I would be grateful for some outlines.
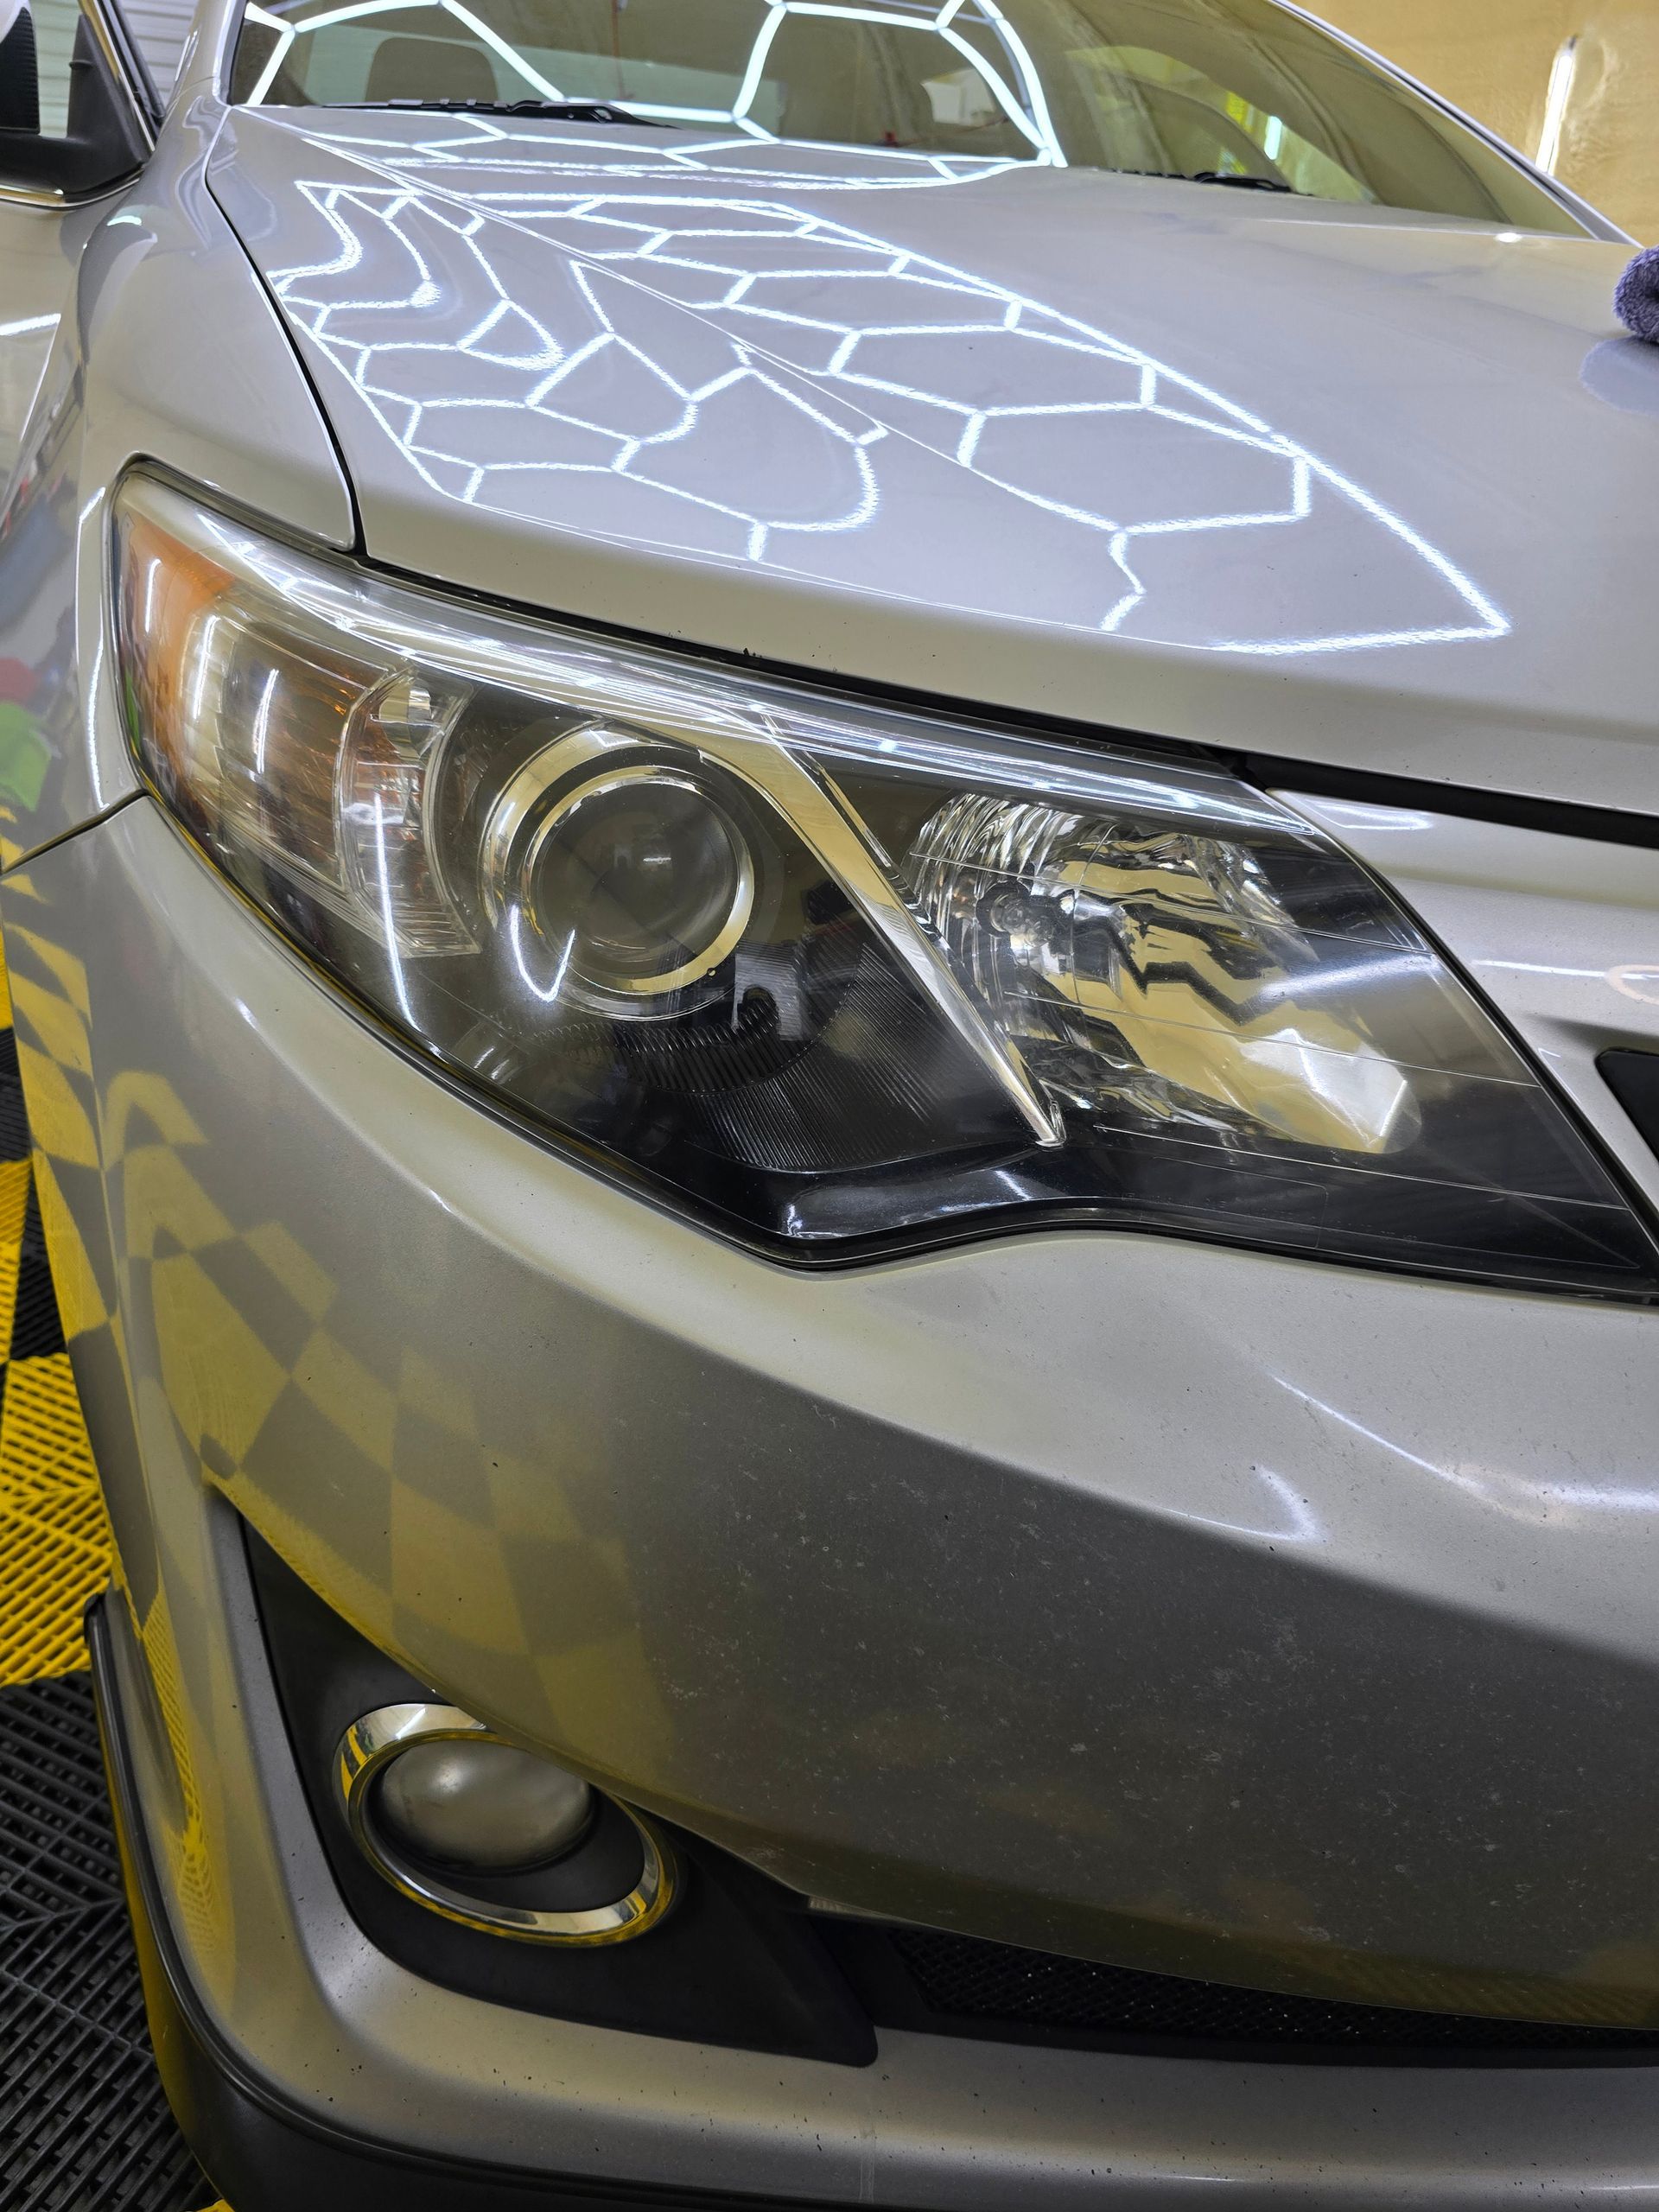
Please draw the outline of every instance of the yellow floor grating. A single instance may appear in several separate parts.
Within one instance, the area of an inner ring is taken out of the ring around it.
[[[0,1689],[86,1667],[86,1645],[79,1624],[89,1599],[106,1584],[111,1566],[111,1538],[73,1379],[64,1351],[4,1362],[4,1399],[0,1404]],[[11,1348],[29,1217],[29,1159],[0,1159],[0,1344]],[[0,1032],[11,1029],[11,999],[0,950]]]
[[[10,1362],[5,1371],[0,1415],[0,1688],[70,1672],[87,1665],[80,1620],[85,1605],[110,1579],[111,1539],[67,1353]],[[16,1249],[0,1251],[0,1267],[16,1274]]]
[[[56,1349],[44,1356],[11,1357],[5,1364],[0,1414],[0,1688],[70,1672],[88,1663],[80,1624],[85,1605],[109,1579],[111,1540],[67,1357]],[[29,1216],[30,1164],[26,1156],[0,1161],[0,1344],[16,1351],[14,1338]],[[0,953],[0,1029],[10,1030],[11,1008]]]
[[[111,1538],[67,1355],[62,1347],[35,1208],[31,1204],[32,1171],[20,1111],[4,1118],[16,1157],[0,1159],[0,1348],[10,1355],[0,1362],[0,1691],[74,1673],[89,1664],[81,1621],[86,1603],[109,1581],[112,1559]],[[10,1002],[0,952],[0,1051],[5,1062],[0,1089],[16,1088]],[[29,2207],[11,2203],[0,2173],[2,2212],[29,2212]],[[126,2212],[119,2203],[100,2202],[85,2212]],[[230,2212],[222,2201],[207,2212]]]

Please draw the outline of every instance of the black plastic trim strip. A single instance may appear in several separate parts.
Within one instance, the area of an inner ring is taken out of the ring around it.
[[[114,1642],[124,1631],[118,1599],[108,1593],[90,1606],[86,1623],[101,1740],[154,2046],[168,2099],[194,2154],[238,2212],[290,2212],[302,2202],[312,2212],[856,2212],[849,2201],[665,2188],[534,2171],[424,2152],[337,2128],[295,2104],[226,2042],[191,1982],[170,1927],[159,1877],[149,1853],[134,1765],[121,1709]]]
[[[1306,760],[1250,753],[1215,755],[1233,767],[1242,779],[1266,791],[1300,790],[1314,796],[1486,821],[1531,831],[1646,849],[1659,849],[1659,815],[1637,814],[1609,808],[1397,776],[1385,771],[1351,769]],[[1659,745],[1656,744],[1655,803],[1659,807]]]
[[[118,0],[98,0],[99,11],[117,54],[126,91],[149,135],[152,152],[165,108],[141,46]]]
[[[1025,2012],[947,2010],[935,2003],[901,1948],[907,1939],[963,1943],[994,1959],[998,1954],[1016,1974],[1023,1965],[1122,1975],[1128,1984],[1189,1992],[1192,1999],[1242,1998],[1281,2007],[1285,2017],[1395,2012],[1405,2021],[1478,2025],[1465,2016],[1429,2013],[1335,1997],[1314,1998],[1241,1984],[1228,1985],[1034,1952],[946,1930],[819,1913],[817,1923],[877,2024],[922,2035],[1018,2046],[1252,2066],[1477,2073],[1659,2067],[1659,2032],[1551,2023],[1525,2024],[1560,2031],[1560,2043],[1395,2042],[1293,2037],[1288,2034],[1266,2037],[1131,2024],[1052,2024]]]
[[[1659,1156],[1659,1051],[1617,1047],[1602,1052],[1596,1062],[1599,1072],[1623,1109],[1656,1154]]]

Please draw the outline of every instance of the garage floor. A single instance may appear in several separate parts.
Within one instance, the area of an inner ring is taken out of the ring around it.
[[[176,2132],[154,2069],[107,1802],[79,1621],[83,1606],[109,1575],[110,1541],[59,1323],[35,1201],[9,1003],[0,968],[0,1343],[8,1354],[0,1370],[0,2207],[6,2212],[202,2212],[213,2193]]]

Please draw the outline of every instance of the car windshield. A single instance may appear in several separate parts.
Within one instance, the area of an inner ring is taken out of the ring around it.
[[[1554,196],[1472,131],[1303,16],[1263,0],[248,0],[233,64],[232,98],[244,104],[498,106],[535,101],[601,124],[623,121],[957,159],[1109,169],[1580,233],[1583,228]]]

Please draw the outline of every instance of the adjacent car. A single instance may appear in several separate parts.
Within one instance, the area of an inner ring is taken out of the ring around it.
[[[1490,2204],[1659,2196],[1659,728],[1651,640],[1659,537],[1659,363],[1610,316],[1628,238],[1483,130],[1294,9],[1243,0],[207,0],[191,25],[143,0],[0,0],[0,898],[41,1217],[119,1557],[91,1635],[159,2060],[186,2132],[235,2206],[887,2205]]]

